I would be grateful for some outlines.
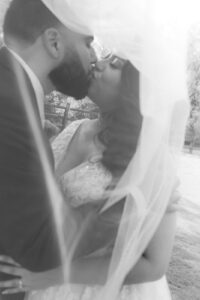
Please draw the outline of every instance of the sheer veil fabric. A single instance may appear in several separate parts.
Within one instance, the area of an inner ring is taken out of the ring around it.
[[[199,0],[67,0],[42,0],[45,5],[67,26],[73,30],[86,34],[90,33],[91,29],[104,45],[121,56],[130,60],[140,73],[140,95],[141,111],[143,115],[143,123],[138,148],[127,169],[116,188],[110,196],[106,205],[103,210],[107,209],[126,195],[127,199],[119,228],[106,283],[93,300],[116,300],[122,285],[126,276],[136,263],[144,251],[156,230],[165,212],[176,181],[176,171],[178,159],[178,154],[183,144],[185,126],[189,110],[187,90],[187,77],[186,68],[188,28],[197,20],[200,9]],[[157,300],[163,299],[168,300],[170,295],[164,278],[159,281],[161,285],[159,289],[157,283],[149,283],[135,286],[135,293],[139,295],[142,300],[152,299]],[[68,7],[72,13],[66,16],[64,13]]]
[[[109,273],[106,284],[100,291],[95,300],[115,300],[126,276],[135,264],[144,251],[156,230],[164,214],[176,182],[176,171],[179,153],[183,144],[185,127],[189,109],[189,104],[187,92],[187,73],[186,69],[188,29],[198,18],[197,12],[200,7],[197,0],[128,0],[124,1],[118,0],[68,0],[69,5],[76,11],[81,11],[81,17],[104,44],[114,52],[130,60],[140,72],[140,96],[141,110],[144,119],[137,151],[116,188],[110,196],[108,201],[103,210],[111,206],[125,195],[128,196],[119,228],[110,266]],[[170,295],[164,278],[161,282],[165,288],[158,291],[156,283],[134,286],[140,292],[141,300],[149,299],[149,292],[154,295],[153,299],[170,299]]]

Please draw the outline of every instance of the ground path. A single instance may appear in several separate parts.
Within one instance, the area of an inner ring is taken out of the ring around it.
[[[179,172],[181,183],[180,188],[183,198],[180,204],[180,209],[178,217],[178,222],[176,239],[168,274],[168,278],[173,296],[173,300],[200,300],[200,155],[197,153],[193,155],[186,153],[184,153],[181,157]]]

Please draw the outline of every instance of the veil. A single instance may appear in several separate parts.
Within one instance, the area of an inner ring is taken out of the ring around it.
[[[105,285],[94,300],[115,300],[126,277],[143,253],[154,234],[166,210],[175,187],[178,158],[184,139],[185,126],[189,111],[189,104],[187,92],[187,74],[186,69],[188,30],[191,24],[198,19],[198,1],[178,0],[128,0],[124,1],[118,0],[68,0],[68,2],[75,11],[81,11],[81,18],[90,27],[105,46],[121,56],[130,60],[140,73],[140,101],[143,123],[138,147],[136,152],[120,181],[102,210],[102,213],[126,195],[126,200],[110,264],[108,277]],[[163,295],[156,294],[153,298],[147,293],[147,299],[165,299]],[[166,291],[166,299],[171,298]]]
[[[176,180],[176,171],[179,153],[183,144],[185,126],[189,110],[187,88],[186,58],[187,54],[187,33],[190,25],[198,19],[199,0],[69,0],[63,1],[59,2],[65,2],[78,15],[77,24],[74,18],[69,18],[68,23],[69,28],[79,28],[81,23],[86,24],[86,28],[91,28],[97,37],[105,46],[121,56],[130,60],[140,73],[140,104],[143,117],[143,123],[138,147],[136,152],[120,181],[103,208],[102,213],[126,195],[126,201],[119,227],[106,283],[94,300],[116,300],[125,278],[137,262],[153,236],[165,212],[174,188]],[[166,299],[157,295],[151,299]],[[52,0],[52,4],[58,2]],[[45,3],[50,1],[41,0]],[[146,294],[148,299],[148,290]]]

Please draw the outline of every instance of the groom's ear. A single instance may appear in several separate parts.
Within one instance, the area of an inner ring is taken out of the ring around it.
[[[42,36],[43,43],[46,50],[51,57],[55,59],[61,60],[62,52],[62,47],[61,36],[59,32],[56,28],[49,28],[47,29],[46,29]]]

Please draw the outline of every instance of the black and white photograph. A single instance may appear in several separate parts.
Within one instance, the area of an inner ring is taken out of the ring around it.
[[[0,300],[200,300],[200,48],[200,0],[0,0]]]

